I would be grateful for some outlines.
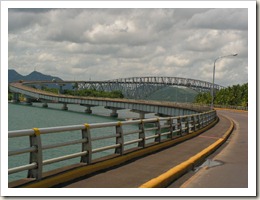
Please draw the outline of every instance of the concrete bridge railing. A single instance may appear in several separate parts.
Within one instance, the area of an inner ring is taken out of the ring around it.
[[[156,118],[150,119],[103,123],[90,124],[86,124],[66,126],[46,128],[36,128],[23,130],[9,131],[8,136],[10,138],[20,139],[22,137],[28,137],[30,142],[29,147],[21,149],[15,149],[8,152],[9,157],[22,154],[29,154],[28,164],[11,168],[8,171],[9,175],[23,171],[28,171],[28,178],[34,178],[38,180],[42,179],[44,166],[57,163],[58,162],[74,158],[79,158],[78,163],[84,163],[89,165],[94,162],[93,156],[95,153],[110,150],[110,156],[121,156],[130,152],[139,150],[150,146],[184,137],[203,129],[215,121],[217,117],[215,110],[201,113],[177,117]],[[43,158],[43,151],[50,149],[54,149],[75,144],[80,145],[82,151],[75,153],[67,154],[59,157],[55,157],[45,160]],[[81,137],[74,140],[69,140],[64,142],[54,141],[57,143],[51,144],[46,144],[43,135],[70,132],[74,131],[78,131],[81,133]],[[95,148],[92,143],[99,140],[102,146]],[[105,134],[107,133],[104,129],[108,127],[112,128],[112,133]],[[110,139],[110,144],[101,141]],[[93,131],[98,129],[98,133],[92,134]],[[130,124],[132,128],[128,129]],[[101,135],[99,133],[105,133]]]

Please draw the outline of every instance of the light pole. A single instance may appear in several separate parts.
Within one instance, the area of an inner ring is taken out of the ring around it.
[[[214,87],[215,73],[215,64],[217,60],[225,57],[232,56],[237,56],[238,55],[236,52],[235,54],[225,55],[226,56],[221,56],[215,59],[214,63],[213,72],[213,79],[211,93],[212,98],[211,103],[211,110],[213,110],[213,106],[214,96]]]

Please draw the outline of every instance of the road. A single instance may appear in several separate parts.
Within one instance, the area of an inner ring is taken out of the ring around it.
[[[184,183],[179,187],[186,188],[248,188],[248,112],[244,112],[225,110],[218,110],[217,113],[226,116],[232,119],[235,124],[235,128],[229,139],[227,140],[226,145],[221,151],[213,155],[208,164],[204,166],[196,173]],[[174,187],[172,185],[168,187]]]

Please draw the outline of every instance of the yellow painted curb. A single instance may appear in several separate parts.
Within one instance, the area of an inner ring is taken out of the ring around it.
[[[70,171],[59,174],[58,175],[49,177],[42,180],[27,184],[27,185],[23,186],[23,188],[45,188],[54,186],[62,183],[67,182],[80,177],[96,172],[116,166],[124,163],[130,160],[147,155],[165,148],[169,147],[173,145],[184,141],[196,136],[214,126],[219,120],[219,118],[216,119],[216,120],[206,127],[203,128],[197,131],[181,137],[161,143],[142,149],[133,152],[120,156],[107,160],[93,164],[85,165],[87,166],[77,168]]]
[[[174,167],[163,174],[139,186],[139,188],[161,188],[166,187],[172,182],[194,167],[196,164],[216,150],[216,149],[224,143],[229,136],[233,130],[234,126],[234,122],[230,119],[229,119],[231,123],[230,127],[224,135],[214,143],[200,152],[194,156],[189,158],[189,159],[182,163]]]

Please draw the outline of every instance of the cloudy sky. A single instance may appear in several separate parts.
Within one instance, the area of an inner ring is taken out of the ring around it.
[[[213,61],[218,57],[238,53],[236,57],[232,56],[220,59],[216,63],[216,83],[225,86],[244,83],[248,82],[248,8],[242,8],[167,8],[163,9],[155,8],[151,9],[138,8],[132,9],[128,8],[86,9],[35,9],[8,9],[8,55],[9,69],[14,69],[22,75],[26,75],[35,70],[45,74],[57,76],[65,80],[106,80],[126,77],[145,76],[163,76],[192,78],[212,82]]]

